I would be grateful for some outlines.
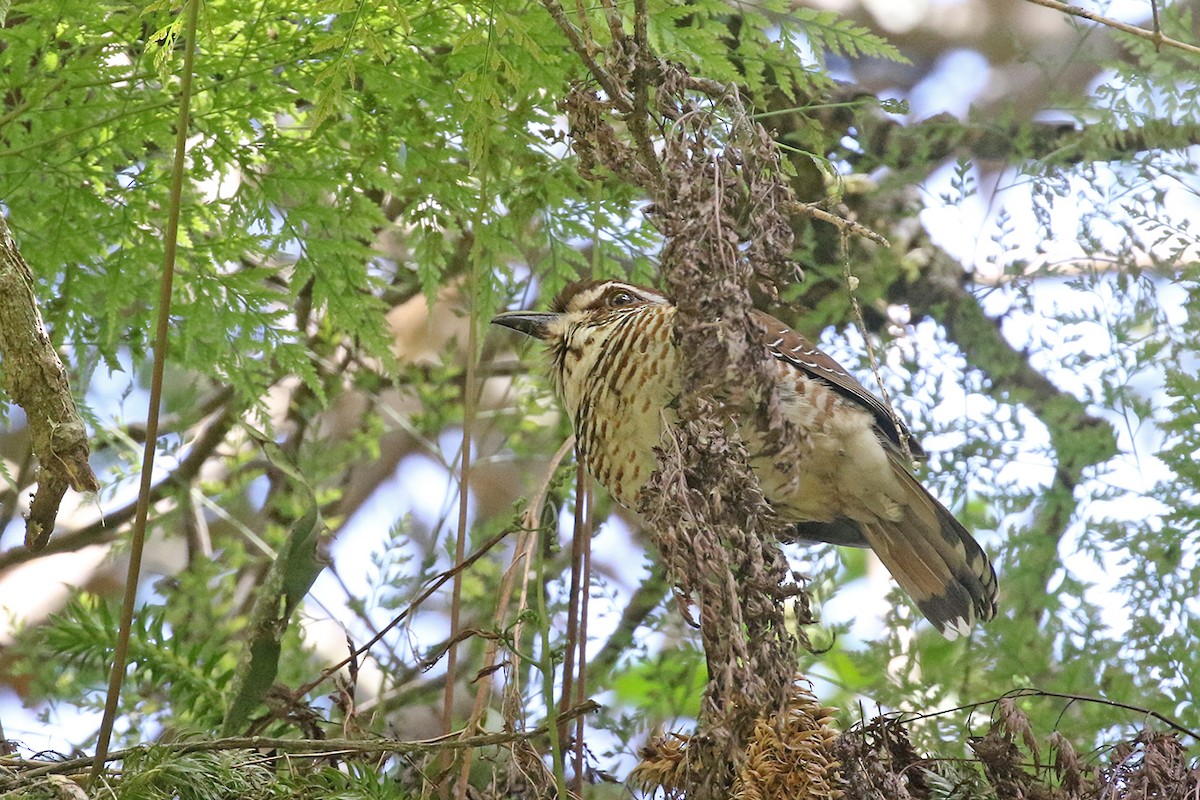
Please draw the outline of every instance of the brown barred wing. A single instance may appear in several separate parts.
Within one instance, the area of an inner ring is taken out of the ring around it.
[[[908,429],[881,400],[868,390],[842,366],[802,335],[769,314],[755,310],[752,317],[764,330],[764,344],[771,355],[798,368],[812,377],[828,384],[842,395],[863,407],[873,415],[876,425],[883,437],[902,450],[902,438],[907,437],[909,449],[914,458],[925,458],[925,452]]]

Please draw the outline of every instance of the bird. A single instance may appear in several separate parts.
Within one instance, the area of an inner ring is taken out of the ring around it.
[[[762,332],[762,355],[789,421],[808,436],[809,449],[786,469],[780,469],[771,454],[754,450],[754,433],[746,430],[751,466],[775,515],[789,526],[795,540],[871,548],[922,613],[949,640],[969,633],[974,622],[990,620],[996,614],[997,578],[988,556],[956,517],[911,474],[911,459],[925,454],[902,421],[835,360],[778,319],[755,308],[750,315]],[[675,417],[683,364],[673,333],[677,307],[660,291],[624,281],[583,279],[569,284],[553,299],[549,311],[524,310],[501,313],[491,321],[542,341],[547,347],[555,390],[573,423],[580,455],[591,475],[623,506],[636,510],[640,492],[658,464],[655,448]]]

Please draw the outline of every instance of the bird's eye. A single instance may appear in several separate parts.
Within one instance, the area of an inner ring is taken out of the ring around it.
[[[623,290],[617,290],[609,294],[608,299],[608,305],[614,307],[628,305],[634,303],[636,299],[631,292]]]

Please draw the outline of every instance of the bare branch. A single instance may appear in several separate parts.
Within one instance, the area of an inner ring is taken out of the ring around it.
[[[1138,127],[1106,132],[1069,122],[1021,122],[1005,125],[959,119],[945,112],[908,124],[878,108],[876,98],[855,86],[844,86],[826,107],[818,110],[816,117],[830,132],[855,127],[864,153],[847,155],[861,172],[882,164],[901,170],[961,155],[982,160],[1008,163],[1021,159],[1039,159],[1059,165],[1127,158],[1130,154],[1148,151],[1182,149],[1200,144],[1200,123],[1147,119]],[[785,135],[790,129],[786,115],[773,117],[777,135]]]
[[[568,17],[566,12],[557,0],[542,0],[543,5],[567,38],[572,47],[585,66],[607,92],[612,102],[625,109],[631,108],[631,102],[628,93],[612,74],[595,59],[590,45],[584,41]]]
[[[1189,53],[1200,55],[1200,46],[1187,43],[1163,35],[1160,29],[1150,30],[1125,23],[1119,21],[1076,6],[1069,5],[1055,0],[1026,0],[1028,2],[1088,20],[1153,42],[1157,48],[1167,46],[1179,49]],[[1157,8],[1155,8],[1155,16],[1157,19]]]
[[[17,547],[0,553],[0,573],[9,568],[45,555],[76,550],[86,546],[106,543],[115,539],[124,524],[134,517],[137,503],[131,503],[106,514],[102,519],[83,528],[56,537],[42,550]],[[188,485],[195,479],[203,465],[221,443],[239,417],[228,407],[194,442],[189,453],[169,476],[155,485],[151,491],[150,503],[158,502],[170,492]]]
[[[98,492],[100,485],[88,462],[89,448],[86,428],[72,396],[65,369],[47,334],[35,297],[33,274],[20,254],[5,220],[0,215],[0,358],[3,362],[5,387],[12,399],[25,410],[32,436],[34,452],[40,463],[38,475],[39,487],[27,519],[25,546],[33,551],[44,548],[54,528],[60,502],[68,487],[81,492]]]
[[[790,210],[836,226],[839,230],[861,236],[885,247],[890,247],[888,240],[880,234],[858,223],[833,214],[821,208],[819,203],[804,203],[796,202],[789,205]]]
[[[409,741],[390,739],[295,739],[275,737],[235,737],[168,744],[156,743],[154,748],[180,755],[191,753],[235,750],[274,751],[278,758],[285,759],[299,756],[326,758],[332,755],[365,754],[416,754],[494,746],[529,740],[544,736],[549,728],[544,725],[527,731],[482,734],[464,737],[461,730],[430,739]],[[30,761],[18,762],[6,758],[4,766],[14,771],[22,764],[32,767],[11,777],[0,788],[5,790],[22,785],[32,779],[51,774],[71,774],[90,764],[93,759],[87,756],[55,762]],[[558,717],[558,721],[566,721],[598,709],[599,705],[591,700],[572,708]],[[121,761],[147,750],[147,745],[106,753],[105,761]]]

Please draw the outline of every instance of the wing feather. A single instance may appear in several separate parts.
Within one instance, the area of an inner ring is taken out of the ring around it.
[[[751,316],[764,330],[764,343],[772,356],[795,366],[810,376],[829,385],[842,395],[869,411],[874,416],[876,427],[895,447],[903,449],[902,440],[906,437],[912,456],[924,459],[925,453],[908,428],[878,397],[868,390],[843,367],[802,335],[769,314],[754,309]]]

